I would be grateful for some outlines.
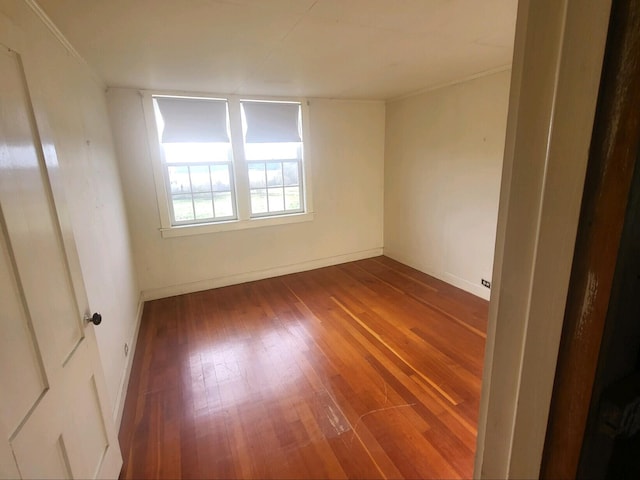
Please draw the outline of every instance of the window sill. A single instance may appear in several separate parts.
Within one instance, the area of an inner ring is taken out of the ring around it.
[[[216,223],[193,225],[177,226],[169,228],[161,228],[160,231],[163,238],[169,238],[186,236],[247,229],[305,222],[314,220],[314,212],[303,213],[287,215],[268,217],[254,218],[246,220],[235,220]]]

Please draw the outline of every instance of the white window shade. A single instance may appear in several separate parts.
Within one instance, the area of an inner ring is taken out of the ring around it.
[[[256,102],[242,101],[241,103],[244,114],[246,128],[245,139],[245,143],[269,143],[292,142],[301,142],[300,125],[300,104],[294,103]]]
[[[164,125],[161,137],[161,143],[206,143],[229,142],[227,115],[227,102],[223,100],[195,99],[172,97],[155,97]]]

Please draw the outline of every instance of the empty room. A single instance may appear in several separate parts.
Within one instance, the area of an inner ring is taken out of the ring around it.
[[[0,138],[1,313],[0,478],[529,478],[553,471],[558,438],[550,416],[560,406],[561,337],[567,327],[580,234],[581,206],[599,92],[611,2],[599,0],[584,8],[574,1],[441,0],[0,0],[1,83]]]

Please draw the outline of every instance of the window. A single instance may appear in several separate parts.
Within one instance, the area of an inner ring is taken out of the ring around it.
[[[251,204],[251,216],[257,216],[299,212],[303,211],[302,192],[302,156],[301,107],[299,103],[285,103],[242,101],[243,134],[245,158],[247,163]]]
[[[228,104],[226,100],[188,98],[156,96],[153,101],[159,141],[164,168],[166,189],[168,194],[172,225],[196,224],[236,218],[235,193],[233,186],[233,161],[229,130]]]
[[[310,195],[306,177],[303,120],[304,103],[293,101],[170,95],[143,92],[158,198],[160,210],[163,236],[186,235],[186,227],[201,227],[195,233],[310,220]]]

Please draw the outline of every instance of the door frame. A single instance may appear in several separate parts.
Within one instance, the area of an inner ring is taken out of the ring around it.
[[[474,474],[475,478],[535,478],[539,476],[571,269],[611,4],[611,0],[520,0],[518,6],[506,140],[499,209],[494,266]]]
[[[560,346],[541,473],[543,478],[574,478],[577,474],[604,330],[606,323],[615,320],[607,317],[618,256],[640,139],[640,27],[640,0],[613,0],[610,24],[581,212]]]

